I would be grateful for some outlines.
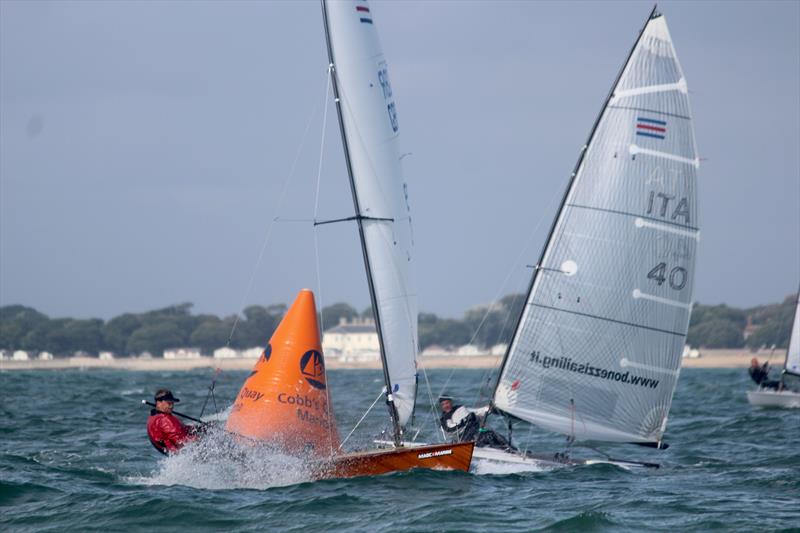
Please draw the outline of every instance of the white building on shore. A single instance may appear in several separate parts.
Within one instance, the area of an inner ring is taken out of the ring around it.
[[[380,359],[380,346],[374,320],[355,318],[352,322],[342,318],[338,325],[325,331],[323,335],[322,344],[323,353],[328,357],[338,359],[342,361],[374,361]]]
[[[420,352],[420,357],[435,357],[450,356],[455,355],[455,352],[449,347],[434,344],[427,347]]]
[[[485,351],[481,350],[479,346],[472,344],[467,344],[459,347],[456,351],[456,355],[461,356],[474,356],[485,355]]]
[[[30,359],[28,352],[23,350],[17,350],[15,351],[14,351],[12,356],[12,360],[17,361],[26,361]]]
[[[227,359],[240,357],[239,351],[232,348],[226,346],[214,350],[213,354],[213,358],[218,359]]]
[[[53,360],[54,358],[53,354],[49,352],[46,351],[42,351],[38,354],[37,358],[40,360]]]
[[[491,347],[489,351],[489,355],[499,356],[504,356],[509,346],[505,343],[498,343]]]
[[[241,350],[240,354],[242,358],[256,359],[260,357],[264,351],[264,347],[254,347],[242,350]]]
[[[701,354],[699,350],[695,348],[693,348],[689,345],[685,345],[682,354],[682,358],[691,358],[693,359],[700,358]]]
[[[226,346],[214,350],[213,354],[213,358],[218,359],[230,359],[237,358],[256,359],[260,357],[264,351],[264,347],[255,347],[239,350]]]
[[[201,357],[200,349],[195,348],[175,348],[163,351],[163,359],[197,359]]]

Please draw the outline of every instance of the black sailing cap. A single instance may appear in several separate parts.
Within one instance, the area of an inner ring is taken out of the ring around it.
[[[173,396],[172,392],[168,389],[159,389],[155,394],[155,401],[165,401],[179,402],[180,400]]]

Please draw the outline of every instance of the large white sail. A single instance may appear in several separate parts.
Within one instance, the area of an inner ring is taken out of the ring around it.
[[[413,248],[410,209],[408,202],[407,187],[402,174],[398,141],[399,129],[397,112],[386,61],[381,48],[372,13],[366,0],[326,1],[330,40],[346,139],[364,235],[367,266],[377,307],[374,311],[382,342],[386,368],[399,424],[405,425],[413,411],[416,396],[417,372],[416,367],[418,311],[416,289],[413,272]]]
[[[502,411],[545,428],[581,439],[648,443],[661,441],[676,383],[691,310],[696,245],[699,239],[696,186],[697,156],[686,84],[664,17],[654,12],[646,23],[596,123],[575,172],[530,287],[528,298],[499,377],[493,403]]]
[[[800,289],[798,293],[790,339],[785,365],[785,372],[796,376],[800,376]]]

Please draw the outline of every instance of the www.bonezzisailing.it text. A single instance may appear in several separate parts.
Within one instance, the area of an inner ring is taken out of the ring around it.
[[[539,365],[546,369],[551,368],[557,368],[563,370],[614,381],[644,387],[655,388],[659,385],[659,380],[633,375],[628,371],[622,372],[615,371],[590,365],[586,363],[579,363],[568,357],[560,357],[540,356],[539,351],[533,351],[530,356],[530,361]]]

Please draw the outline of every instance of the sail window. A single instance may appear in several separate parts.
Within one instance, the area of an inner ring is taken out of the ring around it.
[[[561,268],[562,273],[568,276],[572,276],[578,271],[578,266],[576,262],[572,260],[567,260],[562,263]]]

